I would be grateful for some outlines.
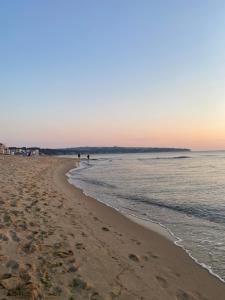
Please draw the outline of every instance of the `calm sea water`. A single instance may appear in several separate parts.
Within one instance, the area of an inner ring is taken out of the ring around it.
[[[185,248],[188,253],[200,263],[225,280],[225,152],[202,152],[135,154],[91,156],[94,160],[82,162],[80,168],[70,172],[70,182],[83,189],[85,193],[117,209],[126,215],[132,215],[140,219],[160,223],[176,237],[176,243]]]

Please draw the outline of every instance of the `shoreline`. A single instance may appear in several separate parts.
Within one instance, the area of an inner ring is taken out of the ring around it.
[[[169,230],[161,224],[150,220],[141,219],[133,215],[129,214],[124,214],[120,211],[112,206],[108,205],[107,204],[92,196],[87,193],[81,188],[77,186],[69,181],[70,179],[68,174],[72,171],[77,169],[78,170],[80,169],[79,165],[77,168],[74,168],[68,171],[65,175],[68,179],[69,184],[71,184],[74,188],[79,190],[87,197],[89,197],[101,204],[112,209],[124,217],[141,226],[145,228],[155,232],[163,236],[169,240],[173,241],[172,237],[176,238],[174,239],[179,239],[173,235]]]
[[[67,179],[69,183],[70,184],[75,188],[79,190],[86,196],[91,198],[95,201],[99,202],[99,203],[112,209],[128,219],[137,224],[145,228],[153,231],[163,236],[169,240],[173,242],[174,242],[179,239],[167,228],[161,224],[153,221],[139,218],[131,214],[124,214],[119,210],[109,205],[90,195],[83,189],[70,182],[70,172],[82,169],[81,165],[80,167],[80,163],[79,161],[77,167],[73,168],[72,169],[67,171],[65,175],[68,179]]]
[[[156,231],[148,227],[143,226],[143,225],[136,222],[135,222],[112,207],[107,205],[100,201],[90,196],[85,194],[85,193],[81,188],[77,187],[68,181],[66,174],[67,173],[73,169],[77,168],[73,168],[71,169],[66,169],[65,176],[67,182],[72,188],[77,190],[78,192],[83,194],[83,195],[89,203],[92,201],[94,206],[99,206],[100,211],[101,210],[110,210],[110,211],[114,216],[118,215],[119,218],[123,218],[127,221],[124,222],[133,223],[132,227],[137,227],[139,232],[140,230],[147,231],[145,235],[151,234],[156,235],[157,239],[161,239],[165,242],[172,245],[171,246],[171,247],[175,247],[179,252],[181,251],[182,252],[182,256],[184,256],[189,260],[191,265],[194,265],[194,268],[200,269],[202,273],[206,272],[208,276],[214,280],[215,280],[224,287],[225,287],[223,279],[218,276],[218,275],[214,273],[206,266],[205,266],[197,261],[194,257],[193,258],[189,252],[185,249],[181,245],[177,244],[180,240],[176,237],[175,238],[179,240],[175,241],[175,242]],[[193,299],[192,298],[187,298],[176,298],[179,299]],[[216,298],[212,298],[213,300],[218,299]],[[222,298],[218,298],[219,299],[217,300],[221,299],[222,300]],[[225,294],[223,294],[224,296],[225,298]]]
[[[185,251],[161,235],[134,222],[115,210],[86,195],[82,191],[69,183],[65,174],[77,165],[77,160],[69,158],[46,157],[33,158],[15,157],[7,157],[1,160],[0,177],[1,187],[0,191],[1,211],[2,215],[0,233],[0,297],[9,300],[21,299],[72,300],[185,300],[223,300],[225,296],[225,284],[192,260]]]
[[[182,239],[176,236],[170,229],[159,223],[149,220],[141,219],[137,217],[132,215],[124,214],[123,213],[112,206],[108,205],[105,203],[92,196],[87,194],[83,189],[78,187],[74,184],[69,181],[70,179],[70,171],[74,171],[78,170],[82,168],[78,162],[78,166],[68,171],[65,175],[68,179],[69,184],[70,184],[75,188],[79,190],[86,196],[91,198],[95,201],[96,201],[100,204],[110,208],[112,209],[132,222],[145,228],[150,231],[152,231],[160,235],[178,247],[180,247],[197,265],[206,270],[207,270],[210,275],[218,279],[223,283],[225,283],[225,280],[222,278],[211,269],[211,267],[203,263],[200,263],[197,258],[196,258],[192,255],[190,250],[188,250],[181,244],[179,243],[183,240]]]
[[[208,271],[209,274],[214,277],[221,281],[223,283],[225,283],[225,280],[222,278],[211,269],[211,267],[199,262],[198,259],[193,256],[190,250],[188,250],[181,244],[182,240],[182,239],[176,236],[171,230],[160,223],[155,222],[151,220],[149,220],[141,219],[137,217],[132,215],[124,214],[123,213],[112,206],[108,205],[107,204],[92,196],[87,194],[83,189],[70,182],[70,172],[78,170],[82,168],[79,164],[79,161],[77,167],[67,171],[65,175],[68,179],[69,184],[70,184],[75,188],[79,190],[86,196],[91,198],[95,201],[96,201],[100,204],[110,208],[124,217],[130,220],[136,224],[147,229],[147,230],[152,231],[162,236],[175,245],[183,250],[194,262],[195,263],[202,268]]]

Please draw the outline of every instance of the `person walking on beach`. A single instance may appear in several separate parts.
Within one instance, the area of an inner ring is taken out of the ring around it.
[[[87,157],[88,161],[90,159],[90,155],[88,153]]]

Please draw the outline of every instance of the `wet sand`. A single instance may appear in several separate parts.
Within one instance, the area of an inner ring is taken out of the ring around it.
[[[69,184],[65,175],[68,171],[76,166],[76,160],[67,158],[45,157],[31,158],[0,156],[0,299],[71,299],[112,300],[116,299],[177,300],[225,300],[225,284],[220,281],[198,265],[182,250],[165,237],[159,234],[133,222],[114,210],[83,194],[83,192]]]

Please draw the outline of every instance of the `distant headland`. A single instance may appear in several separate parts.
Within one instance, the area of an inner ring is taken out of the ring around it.
[[[78,153],[83,154],[112,154],[135,153],[146,153],[169,152],[184,152],[191,151],[191,149],[181,148],[171,148],[149,147],[120,147],[116,146],[112,147],[91,147],[87,146],[83,147],[59,148],[54,148],[24,147],[8,147],[1,143],[0,144],[0,154],[13,155],[21,155],[25,156],[36,155],[77,155]]]
[[[148,147],[116,147],[118,146],[110,147],[90,147],[86,147],[64,148],[54,149],[50,149],[48,148],[44,149],[40,149],[40,153],[42,154],[49,155],[75,155],[79,153],[86,154],[114,154],[133,153],[142,153],[173,152],[184,152],[191,151],[191,149],[181,148],[170,148]]]

